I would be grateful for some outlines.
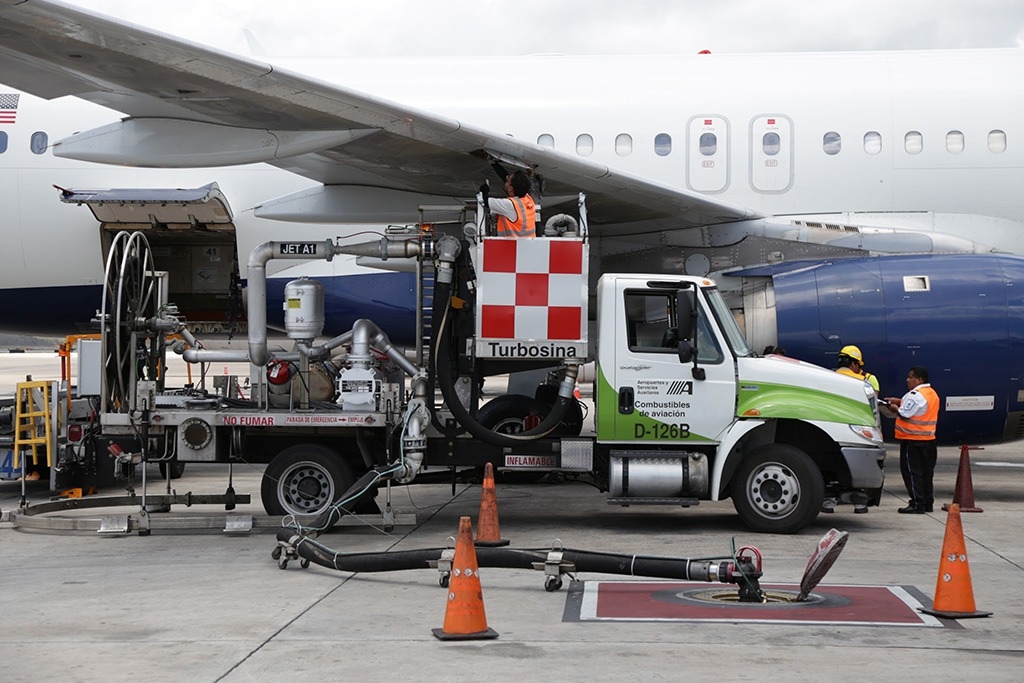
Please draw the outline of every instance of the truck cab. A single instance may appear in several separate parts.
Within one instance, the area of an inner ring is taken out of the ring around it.
[[[685,276],[605,274],[598,282],[597,377],[595,387],[597,448],[607,453],[612,501],[624,504],[686,502],[688,498],[718,500],[730,497],[745,523],[760,531],[793,532],[815,519],[825,492],[849,501],[853,495],[877,505],[884,478],[884,451],[873,390],[867,384],[801,361],[777,356],[759,357],[751,351],[713,280]]]

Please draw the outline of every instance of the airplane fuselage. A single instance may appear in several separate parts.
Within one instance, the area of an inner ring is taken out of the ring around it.
[[[1001,251],[1024,253],[1024,196],[1024,145],[1017,144],[1021,98],[1015,87],[1024,80],[1024,52],[1016,50],[934,52],[614,57],[552,56],[525,58],[382,60],[281,60],[283,66],[545,145],[665,184],[706,194],[771,215],[829,214],[833,222],[860,220],[863,225],[897,226],[962,236]],[[98,284],[102,278],[100,243],[95,237],[96,221],[86,209],[60,204],[52,187],[195,187],[216,180],[233,208],[241,261],[253,246],[284,232],[320,237],[342,231],[338,226],[284,226],[255,217],[249,209],[267,200],[315,185],[311,181],[266,165],[173,171],[105,166],[54,157],[46,147],[73,133],[117,120],[117,113],[71,98],[50,104],[22,94],[16,123],[0,126],[9,139],[0,158],[0,201],[5,208],[5,248],[0,255],[0,288],[11,289]],[[59,268],[47,269],[48,255],[57,250],[76,254]],[[45,134],[41,155],[30,150],[40,134]],[[467,197],[482,179],[466,178]]]
[[[928,236],[925,242],[906,241],[906,251],[956,251],[1024,253],[1024,145],[1019,144],[1024,50],[794,55],[704,55],[669,57],[571,57],[387,60],[279,60],[283,67],[543,146],[663,185],[778,218],[794,236],[777,232],[731,260],[716,250],[743,242],[743,229],[723,224],[604,240],[605,265],[657,270],[639,254],[653,252],[655,267],[690,269],[691,262],[715,272],[742,265],[829,256],[804,250],[803,231],[836,232],[835,246],[874,253],[862,234],[846,226]],[[53,184],[66,188],[196,188],[215,181],[233,210],[233,239],[223,257],[238,259],[238,274],[244,279],[246,258],[255,246],[273,239],[319,240],[365,229],[336,222],[286,222],[258,217],[259,209],[271,199],[318,187],[316,182],[267,164],[197,169],[134,168],[95,164],[54,156],[52,145],[76,132],[97,128],[121,118],[115,111],[69,97],[51,103],[21,93],[15,122],[0,124],[0,205],[5,207],[4,247],[0,252],[0,327],[16,331],[53,330],[84,322],[96,311],[103,280],[103,245],[99,223],[86,207],[61,202]],[[358,267],[351,258],[288,267],[271,264],[279,282],[303,273],[333,280],[328,302],[346,323],[367,307],[398,322],[405,319],[413,290],[412,276]],[[996,390],[996,411],[1017,412],[1015,374],[1010,387]],[[819,363],[839,340],[823,334],[803,351]],[[470,198],[484,178],[465,178],[465,198]],[[903,355],[893,355],[889,372],[902,373]],[[876,355],[886,348],[863,341]],[[773,341],[793,339],[780,329]]]

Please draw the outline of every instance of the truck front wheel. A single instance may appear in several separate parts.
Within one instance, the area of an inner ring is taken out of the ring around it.
[[[284,449],[273,459],[264,472],[261,487],[261,496],[265,510],[270,515],[316,515],[322,512],[352,486],[354,478],[349,467],[335,450],[317,444],[300,444]]]
[[[742,519],[752,530],[764,533],[795,533],[814,520],[819,512],[824,493],[824,483],[820,472],[811,458],[801,450],[787,444],[769,444],[758,448],[745,457],[734,475],[730,489],[735,508]]]

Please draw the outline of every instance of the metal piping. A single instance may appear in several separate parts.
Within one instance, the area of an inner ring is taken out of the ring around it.
[[[258,366],[265,366],[271,358],[268,345],[266,305],[266,264],[272,259],[310,260],[309,253],[290,253],[282,247],[285,243],[270,241],[257,246],[251,253],[247,265],[248,351],[200,349],[197,339],[179,322],[180,332],[191,349],[177,344],[172,349],[190,363],[219,362],[248,362]],[[422,243],[412,240],[393,242],[383,237],[379,242],[369,242],[347,245],[336,245],[330,240],[326,240],[323,256],[329,262],[338,254],[375,257],[385,261],[389,258],[414,258],[423,252]],[[336,337],[322,345],[312,346],[300,343],[296,345],[298,353],[274,355],[281,360],[298,360],[304,357],[316,359],[329,355],[330,351],[350,340],[356,328],[352,331]],[[376,344],[375,348],[384,353],[412,377],[420,370],[391,344],[387,336],[375,326],[367,332]]]

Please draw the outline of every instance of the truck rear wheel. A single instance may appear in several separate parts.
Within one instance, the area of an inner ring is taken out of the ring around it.
[[[478,422],[486,428],[502,434],[518,434],[524,431],[524,421],[532,413],[537,415],[541,420],[550,408],[539,401],[528,396],[516,394],[507,394],[495,398],[482,406],[478,413]]]
[[[169,479],[178,479],[182,477],[184,473],[186,463],[173,459],[172,460],[159,463],[159,470],[162,478],[167,479],[169,474]]]
[[[264,507],[269,515],[316,515],[322,512],[352,486],[354,479],[351,470],[336,451],[318,444],[300,444],[284,449],[274,458],[264,472],[261,487],[261,495]]]
[[[736,510],[745,523],[754,531],[765,533],[796,533],[816,518],[824,495],[824,483],[820,472],[811,458],[801,450],[787,444],[769,444],[756,449],[744,458],[734,476],[730,486],[730,492]]]
[[[478,415],[479,423],[489,429],[504,434],[517,434],[524,431],[524,419],[532,413],[543,419],[551,412],[557,393],[553,396],[551,402],[519,394],[506,394],[495,398],[481,406]],[[582,410],[577,402],[570,405],[562,421],[554,431],[553,435],[570,436],[579,436],[583,423]]]
[[[534,413],[541,418],[551,409],[540,401],[525,395],[515,394],[507,394],[495,398],[480,407],[477,418],[480,424],[486,428],[502,434],[518,434],[525,431],[525,418]],[[526,484],[537,482],[549,473],[545,471],[538,472],[524,471],[511,471],[499,469],[495,475],[498,480],[505,483]]]

